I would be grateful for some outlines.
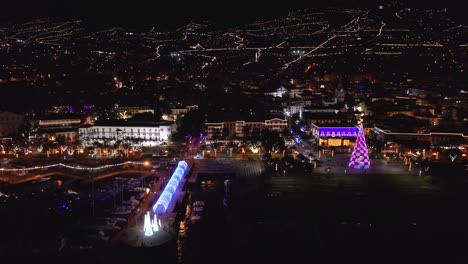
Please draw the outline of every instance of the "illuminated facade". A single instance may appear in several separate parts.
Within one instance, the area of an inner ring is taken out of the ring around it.
[[[125,119],[130,118],[137,114],[149,113],[154,114],[154,110],[148,107],[144,106],[119,106],[117,109],[119,116],[120,119]]]
[[[207,138],[226,137],[230,139],[239,138],[243,138],[246,132],[253,134],[258,134],[264,129],[272,131],[281,132],[288,128],[288,123],[286,119],[274,118],[272,119],[268,119],[264,121],[225,121],[217,123],[205,123],[206,129]]]
[[[74,142],[78,141],[79,137],[79,133],[78,129],[82,122],[80,118],[64,118],[57,117],[53,118],[46,118],[32,121],[31,123],[32,127],[30,135],[30,139],[47,139],[52,140],[56,139],[63,136],[65,140],[69,142]]]
[[[180,161],[178,164],[165,188],[156,202],[153,206],[153,211],[157,214],[161,214],[165,213],[169,205],[173,198],[180,183],[187,172],[188,164],[184,161]]]
[[[175,124],[170,122],[155,122],[135,123],[117,120],[119,122],[97,123],[92,126],[87,126],[79,128],[79,134],[80,142],[86,146],[91,146],[96,142],[103,144],[114,144],[119,141],[125,144],[136,146],[157,146],[167,142],[169,137],[175,129]]]
[[[319,126],[315,124],[311,124],[311,132],[312,134],[321,146],[333,146],[337,147],[342,146],[348,146],[352,145],[352,140],[358,136],[359,129],[356,127],[327,127]]]

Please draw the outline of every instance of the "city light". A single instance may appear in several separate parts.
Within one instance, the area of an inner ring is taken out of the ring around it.
[[[70,166],[66,164],[60,163],[49,165],[24,168],[0,168],[0,170],[5,171],[17,172],[20,171],[28,171],[42,169],[46,169],[56,167],[64,167],[69,169],[80,170],[100,170],[114,167],[121,166],[128,164],[135,165],[145,165],[145,163],[143,162],[138,162],[128,161],[126,162],[120,163],[95,167]]]
[[[260,149],[258,147],[254,146],[252,146],[251,148],[250,146],[250,150],[254,153],[257,154],[258,153]]]
[[[174,1],[174,7],[161,6],[162,2],[109,4],[101,10],[93,5],[85,8],[89,15],[70,14],[67,7],[41,0],[31,12],[18,1],[4,1],[0,43],[0,99],[0,200],[3,223],[1,250],[14,257],[31,256],[37,261],[68,255],[96,256],[104,261],[137,262],[143,253],[155,261],[202,262],[251,259],[268,260],[326,258],[351,260],[350,255],[378,260],[376,249],[391,249],[395,259],[432,259],[435,253],[448,259],[458,245],[453,235],[463,236],[466,224],[462,206],[453,206],[454,202],[463,201],[466,187],[463,177],[468,172],[468,89],[466,85],[467,23],[454,16],[453,11],[465,13],[461,0],[454,6],[412,3],[397,0],[346,5],[308,1],[307,8],[297,10],[292,2],[283,2],[284,8],[268,4],[255,8],[235,2],[214,12],[196,2],[193,8]],[[231,248],[238,249],[235,256],[224,256]]]
[[[160,219],[158,219],[156,215],[154,215],[151,225],[153,229],[153,232],[156,232],[160,230]]]
[[[150,214],[149,210],[146,215],[145,213],[144,224],[144,232],[145,236],[152,236],[153,234],[153,227],[151,221]]]
[[[355,127],[321,127],[317,130],[319,130],[319,136],[324,137],[357,137],[358,135],[359,129]]]
[[[364,134],[363,126],[361,124],[359,131],[355,145],[348,165],[350,168],[361,169],[368,169],[370,166],[370,161],[368,153],[368,151]]]

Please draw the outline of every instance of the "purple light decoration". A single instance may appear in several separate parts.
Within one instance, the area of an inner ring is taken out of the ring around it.
[[[74,110],[72,106],[68,106],[68,109],[71,114],[72,112],[73,114]]]
[[[359,129],[355,127],[322,127],[320,128],[319,129],[319,136],[322,137],[340,137],[353,138],[358,136]]]
[[[95,106],[93,105],[84,105],[83,108],[87,110],[89,110],[93,108]]]
[[[368,169],[370,166],[370,159],[369,159],[367,147],[365,137],[363,126],[361,124],[358,136],[349,162],[349,166],[350,168],[361,169]]]

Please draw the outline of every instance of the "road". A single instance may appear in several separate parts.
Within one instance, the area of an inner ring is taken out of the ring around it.
[[[13,175],[9,174],[0,177],[0,180],[12,184],[17,184],[37,180],[41,178],[56,176],[61,176],[70,177],[78,179],[87,179],[89,174],[84,174],[80,173],[80,174],[62,171],[51,171],[47,172],[38,174],[30,174],[26,176]],[[125,169],[120,170],[108,172],[104,171],[95,174],[94,180],[99,180],[107,178],[116,176],[123,173],[128,174],[140,174],[146,170]]]

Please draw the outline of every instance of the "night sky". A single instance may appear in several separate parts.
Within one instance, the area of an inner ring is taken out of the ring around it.
[[[366,7],[375,7],[386,1],[364,0],[342,0],[308,1],[290,0],[273,3],[266,1],[214,1],[216,4],[209,4],[202,1],[193,1],[187,4],[183,1],[172,0],[165,2],[158,0],[143,1],[141,0],[113,1],[97,0],[93,1],[73,0],[68,1],[60,0],[48,0],[24,1],[20,0],[2,3],[2,14],[0,21],[29,21],[33,19],[51,16],[64,18],[83,19],[89,27],[104,28],[119,26],[138,29],[156,26],[162,29],[169,29],[184,25],[190,21],[198,21],[210,20],[222,25],[233,25],[258,20],[286,16],[290,10],[327,6]],[[405,0],[410,6],[426,8],[430,7],[441,8],[446,7],[453,18],[460,23],[468,24],[464,9],[460,7],[460,1],[450,0],[439,1],[433,0],[420,1],[414,0]]]

